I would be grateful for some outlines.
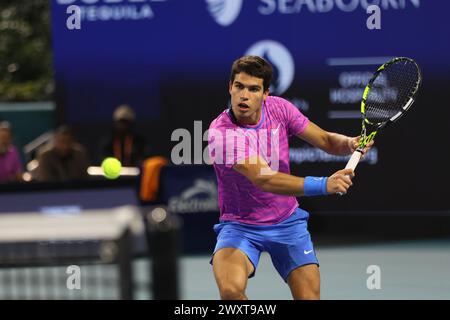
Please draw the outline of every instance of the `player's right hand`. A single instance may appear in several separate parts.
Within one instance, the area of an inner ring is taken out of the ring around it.
[[[341,193],[343,194],[347,193],[347,191],[353,184],[351,180],[354,176],[355,175],[353,169],[343,169],[336,172],[327,179],[327,192],[331,194]]]

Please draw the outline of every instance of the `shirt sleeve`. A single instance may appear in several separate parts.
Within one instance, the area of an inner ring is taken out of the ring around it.
[[[289,136],[297,135],[302,133],[310,122],[308,118],[300,112],[300,110],[290,102],[284,99],[284,104],[286,117],[288,128],[288,132]]]

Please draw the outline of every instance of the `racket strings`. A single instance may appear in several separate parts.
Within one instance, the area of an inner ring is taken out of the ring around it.
[[[408,60],[401,60],[388,65],[378,75],[374,80],[366,100],[365,111],[366,118],[369,122],[374,124],[386,122],[400,112],[404,107],[417,89],[419,79],[419,75],[417,67],[414,63]]]

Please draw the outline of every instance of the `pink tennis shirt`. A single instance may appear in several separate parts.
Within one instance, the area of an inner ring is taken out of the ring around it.
[[[263,102],[260,122],[255,125],[241,125],[234,123],[228,109],[222,112],[211,124],[208,131],[208,144],[209,154],[216,173],[218,184],[218,195],[220,214],[220,221],[233,221],[255,225],[272,225],[287,219],[299,205],[295,196],[279,195],[263,191],[254,185],[244,176],[233,169],[235,164],[251,157],[258,155],[266,160],[272,170],[290,174],[289,155],[289,147],[288,140],[290,136],[302,133],[310,121],[290,102],[280,97],[270,96]]]

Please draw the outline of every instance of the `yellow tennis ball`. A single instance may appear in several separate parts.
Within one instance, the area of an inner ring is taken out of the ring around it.
[[[112,157],[107,157],[109,158],[104,159],[101,166],[103,171],[106,178],[111,179],[115,179],[120,176],[120,172],[122,168],[121,162],[117,159]]]

